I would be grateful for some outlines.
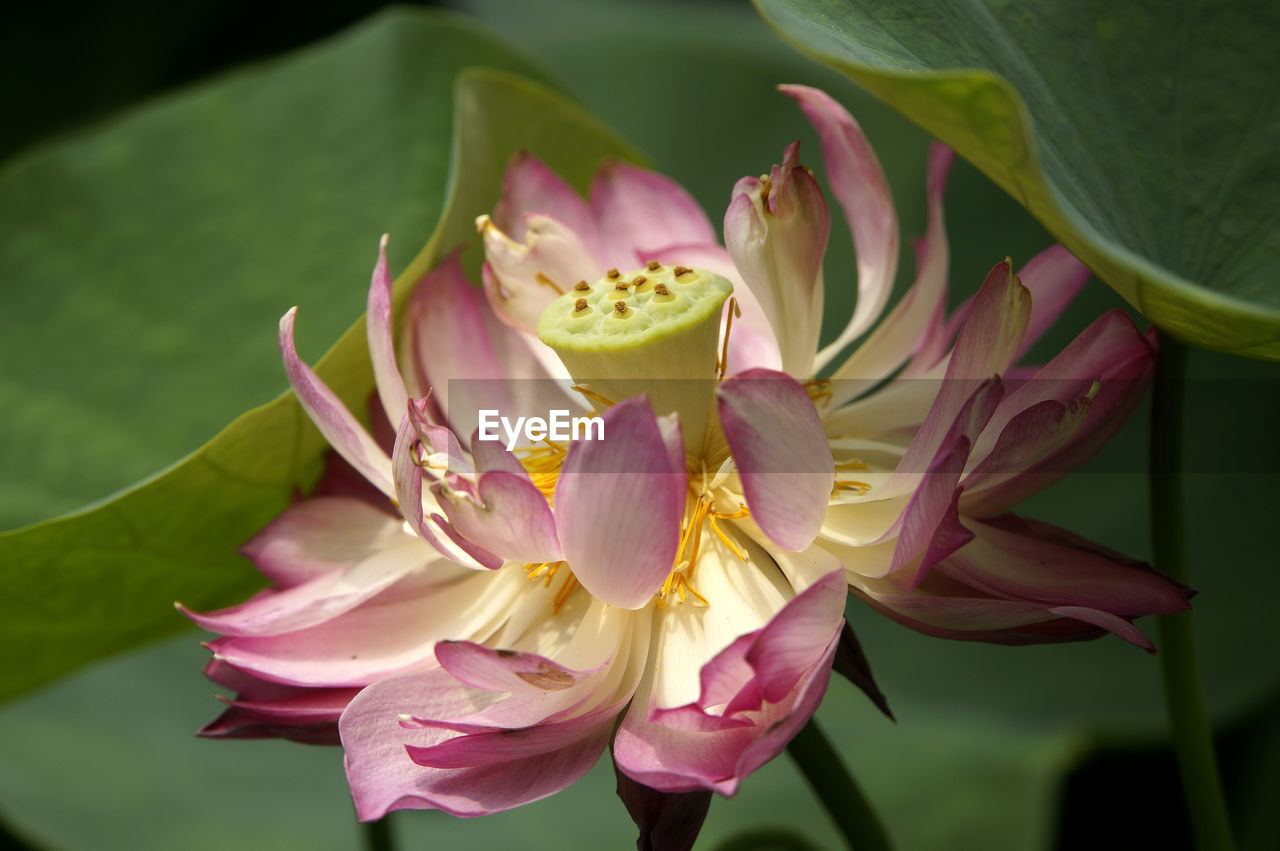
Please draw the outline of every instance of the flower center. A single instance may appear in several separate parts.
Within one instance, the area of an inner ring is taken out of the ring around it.
[[[551,303],[541,314],[537,330],[540,340],[554,349],[578,385],[584,386],[597,396],[615,402],[645,393],[657,415],[679,414],[687,453],[701,456],[712,408],[712,392],[716,373],[721,312],[733,287],[728,280],[711,272],[677,265],[669,267],[652,260],[644,269],[625,274],[613,269],[593,285],[583,281]]]

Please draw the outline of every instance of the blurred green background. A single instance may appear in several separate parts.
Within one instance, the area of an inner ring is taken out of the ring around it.
[[[414,102],[413,52],[436,47],[395,41],[416,9],[376,13],[379,3],[315,3],[304,12],[216,2],[177,4],[103,3],[73,17],[10,4],[0,25],[0,69],[8,112],[0,133],[0,241],[21,229],[26,242],[0,248],[0,528],[15,528],[92,503],[183,457],[243,410],[268,401],[286,387],[274,350],[274,323],[290,304],[302,306],[301,353],[314,360],[361,312],[376,237],[392,231],[392,267],[401,268],[429,236],[443,196],[444,164],[433,154],[446,130],[396,113]],[[1038,648],[989,647],[930,640],[853,606],[849,614],[899,721],[892,725],[846,682],[835,681],[819,716],[903,849],[1188,847],[1174,767],[1167,749],[1156,660],[1116,640]],[[353,848],[358,840],[337,751],[275,742],[207,742],[191,734],[218,711],[195,630],[178,637],[101,663],[0,708],[0,814],[16,836],[45,848]],[[925,136],[890,110],[783,45],[743,2],[468,1],[454,7],[511,43],[516,65],[530,61],[692,191],[716,222],[738,177],[765,171],[794,138],[820,173],[817,138],[774,84],[797,81],[827,88],[856,115],[876,147],[894,190],[905,241],[898,289],[911,282],[909,238],[923,232]],[[1202,666],[1242,845],[1263,850],[1280,844],[1280,673],[1275,536],[1280,366],[1195,353],[1189,390],[1190,537]],[[585,780],[560,795],[514,812],[469,822],[418,811],[392,817],[403,847],[627,848],[635,839],[606,760]],[[1145,408],[1091,465],[1020,509],[1138,557],[1147,557]],[[955,301],[972,292],[991,265],[1010,254],[1018,264],[1050,243],[1041,227],[973,169],[959,162],[947,197]],[[785,756],[753,775],[735,800],[716,799],[698,847],[711,849],[751,827],[785,826],[830,849],[840,841]],[[828,334],[842,326],[852,303],[853,257],[846,230],[836,224],[827,261]],[[1034,353],[1047,357],[1119,298],[1095,280]],[[333,56],[361,58],[358,72],[315,89]],[[30,262],[31,233],[42,233],[39,286],[12,273]],[[271,135],[267,113],[298,132]],[[328,116],[370,125],[333,127]]]

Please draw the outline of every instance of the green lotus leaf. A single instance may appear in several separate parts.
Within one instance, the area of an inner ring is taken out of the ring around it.
[[[1167,331],[1195,345],[1266,359],[1280,359],[1280,110],[1275,109],[1280,77],[1274,46],[1280,38],[1280,7],[1266,2],[1132,3],[970,0],[961,3],[825,0],[755,0],[762,16],[797,48],[843,71],[879,98],[957,150],[1023,205],[1056,237],[1147,318]]]

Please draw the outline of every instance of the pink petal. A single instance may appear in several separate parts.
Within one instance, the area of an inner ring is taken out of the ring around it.
[[[557,481],[554,497],[561,548],[579,582],[596,598],[620,608],[641,609],[661,587],[673,567],[685,505],[686,474],[683,463],[674,465],[646,397],[641,395],[615,405],[604,413],[604,440],[576,440],[569,449]]]
[[[1153,346],[1122,311],[1113,311],[1099,318],[1046,366],[1005,398],[975,450],[975,459],[994,454],[995,437],[1017,417],[1047,401],[1064,405],[1062,431],[1066,430],[1088,400],[1083,422],[1056,447],[1051,446],[1054,435],[1044,437],[1043,450],[1037,459],[994,458],[987,470],[1004,473],[986,476],[967,487],[962,502],[966,513],[980,516],[1001,511],[1052,483],[1097,451],[1124,422],[1143,396],[1155,365]]]
[[[261,679],[292,685],[330,687],[362,686],[396,674],[439,666],[433,650],[439,640],[485,638],[493,623],[529,586],[523,574],[507,578],[500,573],[470,571],[440,559],[428,569],[407,577],[364,604],[317,626],[273,636],[225,638],[210,643],[217,658]]]
[[[297,355],[294,343],[294,325],[297,308],[292,308],[280,319],[278,343],[288,379],[302,408],[333,448],[367,479],[388,496],[394,496],[389,460],[386,454],[374,441],[338,398]]]
[[[262,592],[240,605],[205,614],[192,612],[179,605],[179,609],[200,627],[215,633],[238,636],[273,635],[315,626],[350,610],[377,595],[412,571],[420,569],[435,558],[435,553],[408,537],[405,544],[374,554],[346,569],[339,569],[283,590]]]
[[[494,208],[492,216],[493,222],[515,242],[524,242],[527,236],[526,213],[542,213],[563,224],[577,234],[597,258],[602,254],[595,218],[587,203],[577,192],[533,154],[527,151],[521,151],[515,155],[504,173],[501,197]]]
[[[590,190],[590,205],[597,218],[605,248],[604,262],[625,272],[640,267],[648,258],[643,253],[666,246],[681,244],[716,244],[717,236],[705,213],[685,190],[665,176],[616,160],[603,164],[595,174]]]
[[[835,395],[831,404],[837,405],[860,394],[891,374],[918,349],[928,345],[926,335],[946,301],[949,256],[943,203],[947,177],[955,154],[942,144],[936,144],[930,149],[928,185],[929,218],[926,233],[917,250],[917,268],[915,282],[893,309],[835,371],[832,376]]]
[[[471,701],[471,691],[455,681],[444,671],[380,682],[361,692],[344,714],[340,723],[348,779],[360,820],[380,819],[387,811],[409,808],[434,808],[467,818],[508,809],[551,795],[580,778],[597,761],[609,739],[611,722],[600,724],[566,746],[554,751],[473,768],[439,769],[415,765],[406,752],[406,747],[431,747],[450,735],[438,729],[402,727],[399,718],[404,711],[424,709],[441,717],[464,714]]]
[[[1023,342],[1014,358],[1015,362],[1021,359],[1030,348],[1056,320],[1061,313],[1071,302],[1090,277],[1090,270],[1060,245],[1054,245],[1032,258],[1019,272],[1018,276],[1031,295],[1031,313]]]
[[[1169,614],[1189,608],[1185,591],[1145,565],[1118,558],[1071,534],[1044,523],[1006,515],[986,521],[966,520],[966,524],[975,534],[974,541],[939,565],[938,569],[955,579],[993,596],[1064,606],[1084,607],[1130,617],[1148,614]]]
[[[819,417],[807,392],[798,382],[783,373],[764,370],[752,370],[722,382],[717,390],[718,413],[740,476],[752,519],[768,537],[785,550],[799,551],[809,547],[821,527],[834,482],[834,462]]]
[[[389,421],[396,422],[405,409],[408,399],[403,380],[395,359],[394,334],[393,328],[392,281],[386,258],[386,248],[388,236],[384,234],[379,244],[379,256],[373,273],[367,304],[367,329],[369,350],[378,394]]]
[[[502,559],[529,563],[554,562],[563,558],[556,532],[556,522],[545,497],[532,483],[524,472],[520,475],[499,471],[481,474],[476,481],[473,497],[437,488],[437,496],[450,522],[460,535]]]
[[[403,540],[404,534],[400,521],[362,501],[348,497],[326,496],[304,500],[285,510],[240,549],[275,586],[288,587],[300,584],[336,569],[349,567],[383,549]]]
[[[898,223],[890,190],[874,151],[856,122],[843,107],[822,91],[804,86],[780,86],[781,91],[795,99],[820,135],[830,186],[845,213],[856,249],[858,265],[858,294],[856,307],[848,325],[835,341],[819,354],[815,368],[820,369],[869,328],[881,314],[891,292],[896,273],[898,250]]]
[[[597,710],[558,721],[543,721],[526,727],[508,728],[456,736],[437,744],[423,747],[407,746],[406,751],[413,762],[424,767],[442,769],[470,769],[506,765],[532,757],[547,756],[585,741],[596,741],[602,732],[610,733],[620,706],[610,705]]]
[[[538,654],[505,650],[493,650],[472,642],[444,641],[436,646],[436,656],[441,665],[461,682],[472,687],[488,691],[519,693],[523,692],[532,693],[570,689],[591,675],[592,671],[574,671]]]

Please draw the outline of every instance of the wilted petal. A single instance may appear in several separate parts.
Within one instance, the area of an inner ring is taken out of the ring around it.
[[[830,96],[820,90],[803,86],[779,86],[781,91],[795,99],[820,135],[825,165],[832,190],[845,213],[856,249],[858,266],[858,293],[855,311],[844,331],[818,355],[815,369],[821,369],[874,323],[883,310],[892,289],[897,267],[899,233],[895,209],[889,187],[874,151],[853,117]]]
[[[686,476],[683,464],[675,467],[646,397],[640,395],[615,405],[604,413],[604,439],[572,443],[557,481],[554,498],[561,547],[576,577],[593,596],[619,608],[634,609],[644,606],[660,588],[673,566],[685,503]]]
[[[718,412],[741,479],[753,521],[777,544],[787,550],[802,551],[813,541],[821,527],[834,481],[834,463],[819,417],[805,388],[784,373],[763,370],[753,370],[722,382],[717,390]]]

